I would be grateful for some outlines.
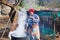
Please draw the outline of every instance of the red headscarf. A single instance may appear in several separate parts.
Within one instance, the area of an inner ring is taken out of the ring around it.
[[[34,14],[34,9],[32,8],[28,10],[30,11],[28,12],[33,12]]]

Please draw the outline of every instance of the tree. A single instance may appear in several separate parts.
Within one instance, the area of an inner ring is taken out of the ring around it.
[[[57,7],[60,8],[60,4],[57,4]]]
[[[51,0],[48,2],[46,1],[48,0],[44,1],[44,6],[48,7],[53,8],[57,7],[59,1],[57,0]]]
[[[44,6],[44,1],[40,0],[39,0],[38,5],[40,6]]]

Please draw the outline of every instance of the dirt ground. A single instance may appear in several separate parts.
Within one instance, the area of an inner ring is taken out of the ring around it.
[[[0,39],[1,40],[10,40],[6,38],[2,39]],[[55,40],[60,40],[60,38],[56,38]]]
[[[1,40],[11,40],[7,38],[2,38],[4,39],[0,39]],[[56,40],[60,40],[60,36],[59,38],[54,39]]]
[[[5,38],[0,38],[0,40],[9,40],[11,39]]]

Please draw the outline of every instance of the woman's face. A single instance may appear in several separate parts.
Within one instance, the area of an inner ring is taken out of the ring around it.
[[[31,12],[30,11],[30,15],[33,15],[35,13]]]

